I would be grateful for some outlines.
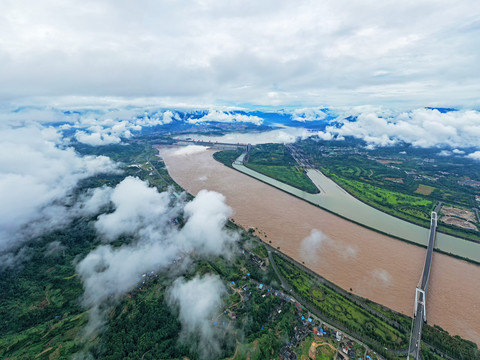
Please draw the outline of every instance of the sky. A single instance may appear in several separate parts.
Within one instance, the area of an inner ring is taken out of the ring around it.
[[[44,0],[3,0],[0,16],[0,106],[42,104],[46,103],[56,106],[128,104],[258,106],[272,107],[378,105],[390,108],[415,108],[423,106],[443,106],[478,109],[480,96],[480,3],[476,0],[445,1],[433,0],[397,1],[272,1],[182,1]]]

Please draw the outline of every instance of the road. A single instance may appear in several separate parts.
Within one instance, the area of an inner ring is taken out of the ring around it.
[[[282,286],[286,293],[289,293],[293,300],[297,302],[305,309],[309,311],[312,317],[329,327],[337,331],[343,332],[344,336],[361,345],[368,351],[376,352],[366,344],[365,340],[369,340],[364,337],[364,341],[360,340],[361,336],[355,336],[348,330],[344,328],[338,323],[331,319],[326,318],[323,314],[318,311],[315,306],[314,306],[304,299],[291,288],[278,269],[273,257],[273,253],[285,257],[287,256],[267,244],[264,244],[267,250],[269,261],[281,283]],[[316,277],[317,281],[324,283],[321,277],[305,268],[300,264],[291,259],[296,265],[303,269],[303,270]],[[399,355],[406,355],[408,350],[406,349],[394,350],[390,349],[389,352]],[[329,283],[330,287],[335,288],[334,291],[340,290],[340,288],[336,288],[334,284]],[[378,313],[379,318],[384,316],[382,314]],[[379,359],[383,359],[380,355],[376,354]],[[384,320],[388,322],[388,318],[384,317]],[[354,302],[360,306],[362,305],[356,302]],[[345,354],[341,354],[346,358]],[[341,294],[345,296],[347,294]]]
[[[226,150],[235,150],[239,148],[247,148],[248,144],[236,143],[238,144],[229,143],[213,142],[209,141],[193,140],[177,139],[173,139],[176,141],[176,145],[193,145],[206,146],[217,149]]]

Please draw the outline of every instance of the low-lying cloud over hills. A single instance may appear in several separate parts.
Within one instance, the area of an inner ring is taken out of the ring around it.
[[[113,189],[103,188],[111,196],[104,198],[108,202],[112,202],[114,206],[113,212],[99,216],[95,223],[95,227],[99,235],[106,243],[97,247],[78,263],[76,267],[84,285],[83,305],[90,310],[87,334],[97,330],[106,322],[105,310],[143,282],[142,274],[152,273],[174,278],[187,268],[193,258],[217,256],[231,256],[236,248],[236,241],[240,238],[237,233],[225,228],[228,217],[233,214],[232,209],[226,205],[224,196],[218,193],[201,190],[193,201],[187,202],[181,197],[177,199],[171,192],[158,193],[156,189],[137,178],[127,177]],[[217,276],[208,275],[187,280],[178,277],[168,292],[168,304],[178,310],[183,334],[188,335],[200,343],[198,348],[205,358],[211,358],[219,349],[220,334],[216,335],[211,325],[211,320],[223,302],[222,297],[226,289],[222,281]],[[117,239],[122,235],[128,235],[132,237],[131,241],[120,246],[113,246],[107,243]],[[181,216],[185,222],[184,227],[177,227],[174,220]]]
[[[16,257],[23,257],[20,249],[24,241],[47,231],[63,226],[74,217],[92,210],[92,203],[88,201],[93,194],[85,194],[80,203],[72,204],[72,193],[79,181],[100,173],[115,173],[119,171],[116,164],[107,157],[101,156],[80,156],[72,148],[64,146],[63,140],[60,132],[52,128],[46,128],[34,124],[24,127],[2,127],[0,133],[0,269],[16,264]],[[80,204],[87,203],[86,207]]]
[[[433,108],[420,108],[407,111],[395,111],[379,107],[366,106],[343,108],[322,108],[318,107],[297,109],[261,110],[211,108],[207,109],[165,109],[149,107],[143,108],[129,106],[118,108],[90,108],[71,110],[52,108],[22,108],[1,113],[0,117],[6,119],[13,125],[24,124],[37,120],[46,125],[53,126],[73,141],[95,146],[121,143],[135,135],[151,131],[174,132],[197,132],[201,127],[210,126],[222,131],[240,130],[247,132],[273,130],[262,134],[243,136],[237,133],[232,139],[222,138],[224,142],[293,142],[297,137],[304,138],[317,135],[322,140],[341,140],[348,135],[363,140],[371,146],[388,146],[400,143],[406,143],[418,147],[445,147],[443,155],[465,156],[477,160],[476,148],[480,148],[480,111]]]

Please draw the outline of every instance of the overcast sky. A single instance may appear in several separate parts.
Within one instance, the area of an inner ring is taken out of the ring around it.
[[[478,108],[480,96],[480,2],[476,0],[444,1],[434,0],[396,1],[283,1],[279,0],[249,1],[194,1],[2,0],[0,16],[0,101],[4,104],[29,104],[47,101],[56,104],[109,102],[112,98],[168,104],[266,105],[283,106],[316,105],[334,106],[368,104],[384,105],[388,107],[414,107],[427,105]]]

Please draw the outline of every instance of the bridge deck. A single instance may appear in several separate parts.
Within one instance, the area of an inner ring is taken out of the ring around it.
[[[425,262],[420,284],[420,288],[417,288],[416,292],[414,321],[409,349],[409,353],[408,360],[412,354],[417,360],[420,359],[420,343],[422,330],[424,321],[426,321],[426,297],[433,253],[437,224],[437,214],[434,210],[431,215],[431,222],[430,233],[426,256]],[[435,210],[437,210],[440,206],[439,204]]]

